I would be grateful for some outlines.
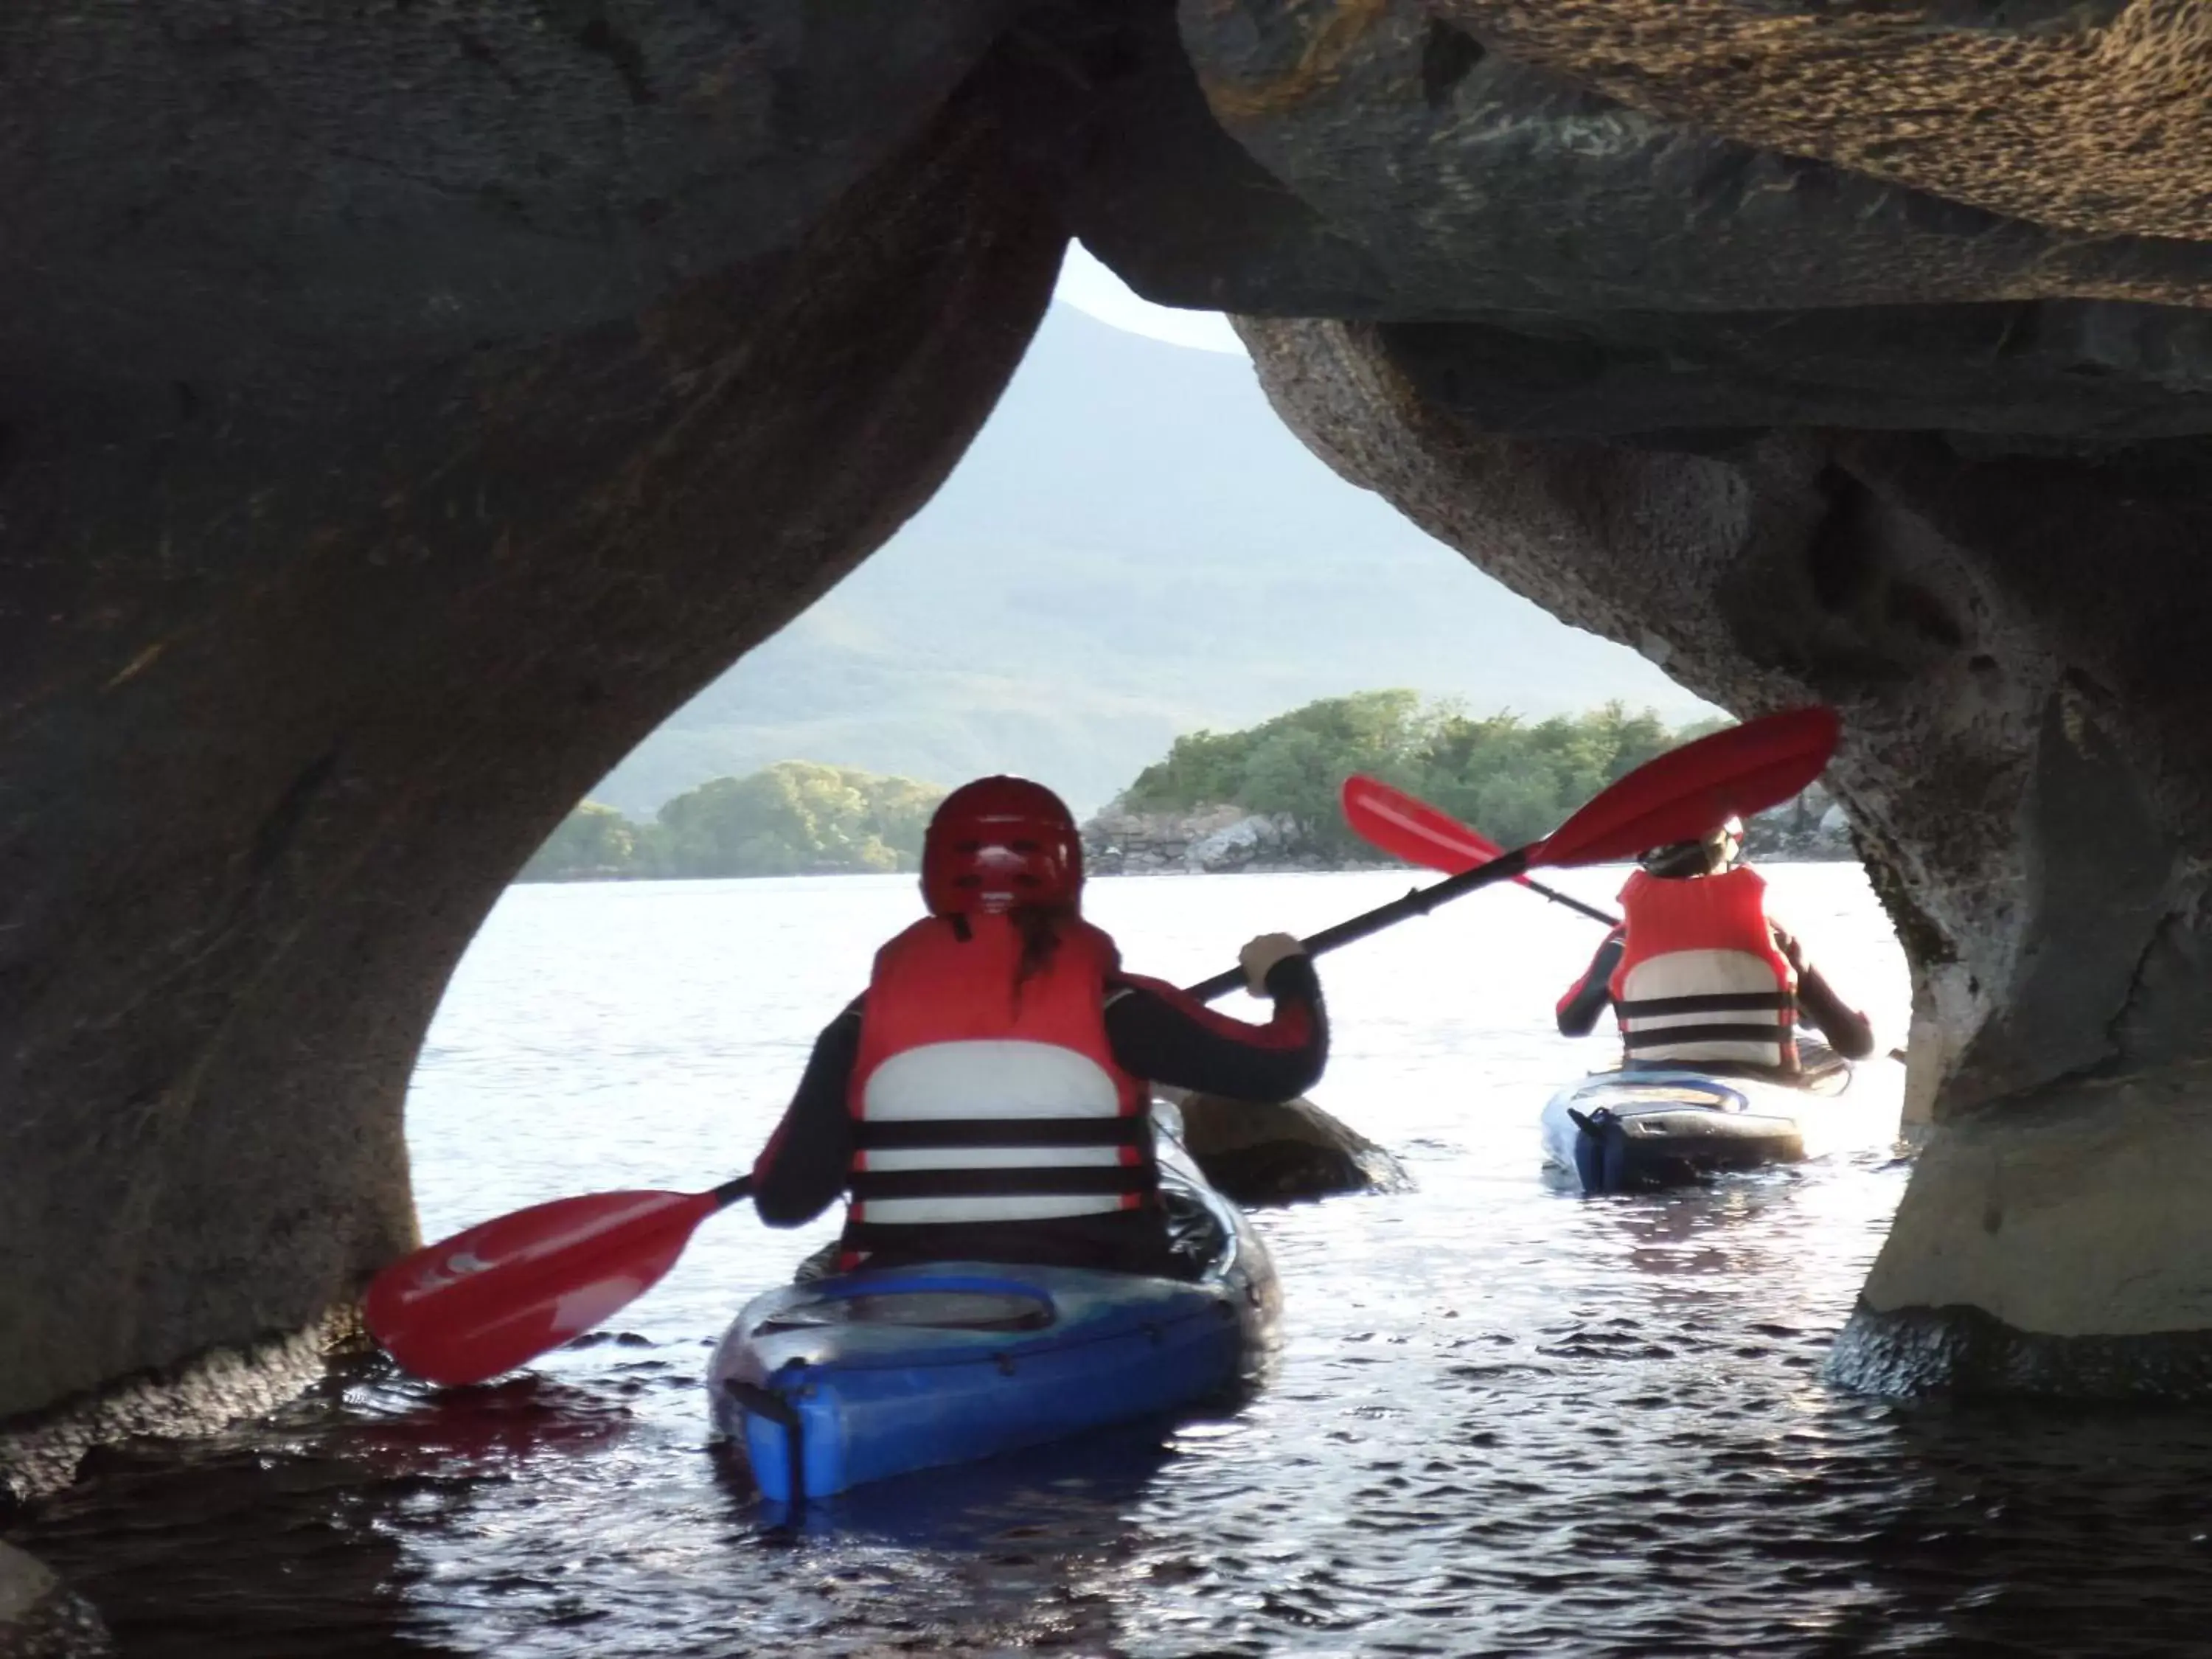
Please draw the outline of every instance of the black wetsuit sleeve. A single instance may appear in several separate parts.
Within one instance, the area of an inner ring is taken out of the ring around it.
[[[1772,927],[1777,945],[1798,971],[1797,1000],[1801,1015],[1810,1022],[1837,1053],[1850,1060],[1864,1059],[1874,1052],[1873,1026],[1865,1014],[1849,1006],[1805,958],[1801,945],[1777,924]]]
[[[1625,950],[1625,933],[1615,928],[1599,946],[1583,977],[1559,1000],[1555,1009],[1558,1028],[1562,1035],[1577,1037],[1586,1036],[1594,1029],[1610,1001],[1609,983]]]
[[[1319,982],[1310,957],[1297,954],[1278,962],[1267,975],[1266,989],[1274,1003],[1273,1018],[1265,1025],[1252,1024],[1217,1012],[1164,982],[1117,973],[1109,981],[1104,1025],[1115,1059],[1123,1069],[1148,1081],[1245,1101],[1271,1103],[1292,1100],[1311,1088],[1323,1073],[1329,1035]]]
[[[753,1202],[761,1221],[773,1227],[797,1227],[812,1220],[842,1196],[849,1178],[853,1146],[847,1092],[860,1048],[861,1004],[856,1000],[819,1034],[793,1099],[753,1166]]]

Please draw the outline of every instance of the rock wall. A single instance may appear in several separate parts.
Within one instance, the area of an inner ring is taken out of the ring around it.
[[[2202,587],[2189,568],[2204,476],[2193,453],[2031,465],[1969,458],[1941,440],[1777,433],[1703,453],[1496,436],[1425,396],[1391,332],[1369,325],[1242,323],[1277,408],[1335,465],[1373,483],[1432,532],[1560,612],[1659,654],[1686,684],[1747,714],[1820,699],[1844,710],[1848,736],[1830,776],[1913,965],[1916,1015],[1908,1114],[1975,1136],[1984,1155],[2036,1160],[2027,1126],[2049,1120],[2099,1139],[2115,1084],[2179,1103],[2196,1097],[2212,1038],[2204,963],[2205,864],[2190,851],[2212,774],[2200,723],[2211,710],[2201,653],[2179,651],[2173,629],[2201,617]],[[1849,1378],[1928,1387],[1982,1370],[1974,1353],[1989,1326],[1960,1316],[1955,1343],[1917,1343],[1917,1370],[1899,1364],[1882,1334],[1953,1306],[1992,1313],[2016,1336],[2145,1338],[2212,1331],[2212,1224],[2199,1211],[2158,1237],[2114,1234],[2085,1271],[2107,1287],[2159,1268],[2161,1324],[2121,1328],[2117,1308],[2091,1333],[2071,1328],[2051,1269],[2063,1224],[1920,1271],[1961,1210],[1956,1166],[1933,1158],[1918,1171],[1839,1363]],[[2051,1175],[2077,1216],[2155,1200],[2130,1185],[2142,1164],[2059,1157]],[[2180,1375],[2161,1350],[2142,1349],[2147,1372]],[[2164,604],[2115,602],[2115,592],[2167,595]],[[2103,1389],[2109,1363],[2078,1386]]]
[[[1816,783],[1790,802],[1746,820],[1743,848],[1747,859],[1761,862],[1855,860],[1858,855],[1850,838],[1849,813],[1823,785]]]
[[[2194,1389],[2175,1352],[2212,1339],[2212,1220],[2187,1204],[2186,1152],[2211,1058],[2204,843],[2212,799],[2211,586],[2201,574],[2212,464],[2207,250],[2188,200],[2205,163],[2160,110],[2212,63],[2212,39],[2194,7],[1792,7],[1732,0],[1450,0],[1341,8],[1187,0],[1178,21],[1207,109],[1307,217],[1284,210],[1139,264],[1164,298],[1200,269],[1236,309],[1275,406],[1325,460],[1557,614],[1643,650],[1689,686],[1746,715],[1815,699],[1843,708],[1848,737],[1829,779],[1913,965],[1916,1017],[1907,1112],[1933,1139],[1838,1358],[1838,1376],[1881,1388],[1966,1386],[1976,1378],[2092,1393]]]
[[[415,1236],[401,1117],[409,1069],[447,973],[513,872],[590,783],[690,693],[811,600],[926,501],[991,406],[1049,296],[1066,234],[1010,139],[1006,70],[980,63],[1000,8],[880,7],[872,33],[813,29],[796,6],[757,9],[735,35],[696,9],[667,9],[635,40],[605,21],[549,36],[527,7],[483,7],[466,27],[402,8],[255,14],[194,3],[82,21],[70,8],[31,4],[0,21],[0,180],[12,217],[0,254],[0,1413],[22,1445],[52,1448],[106,1417],[92,1390],[143,1372],[189,1421],[225,1400],[235,1355],[288,1354]]]

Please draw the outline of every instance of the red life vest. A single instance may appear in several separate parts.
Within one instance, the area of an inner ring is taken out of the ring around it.
[[[1797,1064],[1794,1033],[1796,1016],[1795,971],[1776,945],[1765,911],[1763,878],[1747,866],[1721,875],[1662,880],[1638,870],[1620,892],[1626,923],[1624,952],[1609,984],[1630,1064],[1729,1063],[1793,1071]]]
[[[1017,984],[1024,940],[1015,924],[1001,914],[926,918],[881,949],[863,1005],[861,1037],[847,1100],[855,1128],[845,1243],[848,1262],[897,1240],[911,1244],[917,1227],[1002,1222],[1032,1223],[1140,1208],[1158,1201],[1147,1085],[1115,1063],[1104,1026],[1105,977],[1118,963],[1116,947],[1104,933],[1073,919],[1059,925],[1059,944],[1043,967]]]

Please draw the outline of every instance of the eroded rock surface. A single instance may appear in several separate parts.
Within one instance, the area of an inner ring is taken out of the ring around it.
[[[1791,801],[1745,820],[1743,848],[1747,856],[1758,862],[1855,860],[1857,854],[1850,841],[1849,814],[1825,787],[1817,782]]]
[[[1717,447],[1712,453],[1522,439],[1484,431],[1425,395],[1404,360],[1419,353],[1386,325],[1248,322],[1242,325],[1279,409],[1346,475],[1376,485],[1431,531],[1565,616],[1652,652],[1684,683],[1745,714],[1819,699],[1844,709],[1848,737],[1830,776],[1913,963],[1917,1005],[1914,1097],[1939,1121],[2007,1114],[2086,1100],[2085,1089],[2114,1078],[2193,1096],[2212,1036],[2203,957],[2205,866],[2191,846],[2212,780],[2204,722],[2212,705],[2201,651],[2205,599],[2196,567],[2207,474],[2194,448],[2035,462],[1975,454],[1942,437],[1778,431]],[[2061,1231],[1992,1254],[1950,1284],[1962,1303],[1985,1310],[2045,1270]],[[1885,1269],[1923,1246],[1916,1214],[1948,1201],[1926,1170],[1910,1192],[1862,1322],[1904,1305],[1879,1299],[1909,1279]],[[2179,1220],[2160,1247],[2179,1271],[2212,1286],[2212,1222]]]
[[[832,583],[925,501],[991,406],[1048,298],[1065,239],[1057,215],[1012,155],[1005,77],[982,61],[1003,8],[875,6],[845,31],[815,28],[799,5],[554,15],[531,5],[253,11],[193,4],[100,13],[33,3],[0,21],[0,185],[11,219],[0,248],[0,1419],[216,1348],[284,1349],[414,1237],[400,1116],[407,1074],[447,972],[514,870],[571,802],[664,714]]]

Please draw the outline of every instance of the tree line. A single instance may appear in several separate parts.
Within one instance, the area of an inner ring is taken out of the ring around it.
[[[1300,824],[1313,850],[1332,856],[1372,854],[1344,824],[1337,800],[1342,779],[1353,773],[1370,774],[1426,800],[1509,847],[1538,840],[1608,784],[1674,744],[1726,723],[1714,720],[1671,730],[1650,709],[1632,714],[1617,701],[1585,714],[1530,721],[1509,712],[1476,719],[1454,702],[1425,702],[1412,690],[1383,690],[1321,700],[1241,732],[1200,731],[1176,739],[1166,758],[1142,772],[1115,804],[1132,811],[1177,811],[1230,804],[1255,813],[1288,814]]]
[[[894,872],[917,869],[924,830],[945,789],[918,781],[805,762],[783,762],[744,777],[717,779],[667,801],[650,822],[634,822],[611,805],[587,799],[566,818],[525,866],[518,880],[641,879]]]
[[[1239,732],[1200,731],[1176,739],[1164,759],[1145,769],[1115,803],[1121,811],[1178,812],[1222,805],[1295,818],[1311,849],[1328,856],[1372,856],[1343,823],[1337,803],[1341,781],[1354,771],[1376,775],[1435,805],[1510,847],[1540,839],[1604,787],[1657,754],[1723,722],[1671,730],[1650,710],[1631,714],[1618,701],[1586,714],[1530,721],[1508,712],[1476,719],[1455,702],[1425,702],[1414,691],[1391,690],[1324,699]],[[927,821],[946,790],[933,783],[794,760],[739,778],[718,779],[669,800],[650,822],[635,823],[611,806],[587,799],[562,823],[520,873],[520,880],[633,879],[897,872],[917,869]]]

